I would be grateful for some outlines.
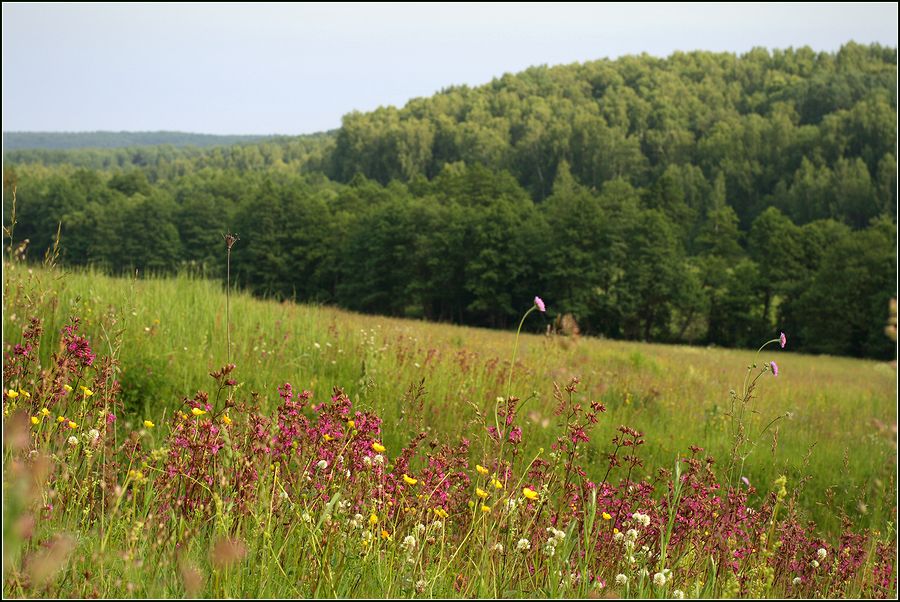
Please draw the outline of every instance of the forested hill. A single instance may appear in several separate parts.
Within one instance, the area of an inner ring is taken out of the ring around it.
[[[249,142],[257,142],[275,136],[249,135],[216,135],[166,131],[148,132],[106,131],[94,132],[3,132],[3,146],[5,151],[28,149],[62,150],[88,148],[120,148],[146,146],[167,145],[178,147],[192,146],[197,147],[223,146]]]
[[[18,186],[16,240],[29,239],[31,257],[43,256],[61,223],[62,258],[69,263],[103,265],[112,271],[197,269],[219,277],[223,268],[222,231],[233,230],[241,237],[232,257],[239,284],[261,295],[334,303],[354,310],[510,328],[523,302],[541,292],[555,314],[573,313],[584,332],[608,337],[746,346],[781,329],[790,332],[794,350],[892,358],[896,348],[883,334],[889,298],[896,294],[896,49],[849,43],[833,54],[804,48],[735,54],[695,52],[657,58],[645,55],[548,68],[538,67],[476,87],[456,86],[398,107],[347,115],[339,131],[207,149],[159,147],[62,151],[17,151],[6,154],[4,213],[9,216],[12,184]]]

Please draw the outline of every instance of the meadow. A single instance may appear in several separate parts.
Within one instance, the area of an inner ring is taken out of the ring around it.
[[[4,595],[17,597],[70,596],[510,597],[611,595],[632,597],[805,596],[895,596],[896,586],[897,367],[893,363],[791,353],[789,331],[783,350],[777,333],[762,351],[635,343],[555,334],[521,334],[356,314],[332,308],[267,301],[232,291],[227,301],[221,284],[188,276],[113,278],[97,272],[11,262],[4,265]],[[520,300],[529,328],[544,330],[552,321],[528,299]]]

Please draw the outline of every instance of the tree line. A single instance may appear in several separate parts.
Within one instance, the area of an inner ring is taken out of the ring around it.
[[[221,233],[235,230],[241,238],[232,255],[232,271],[240,285],[260,295],[336,304],[353,310],[503,328],[512,327],[527,300],[540,293],[555,312],[574,314],[582,331],[612,338],[748,346],[780,329],[791,333],[795,348],[807,351],[884,358],[893,356],[894,346],[883,334],[889,297],[896,295],[896,50],[850,43],[835,53],[755,50],[740,57],[725,53],[677,53],[665,59],[643,56],[550,68],[533,68],[478,88],[454,87],[402,107],[348,115],[338,132],[210,149],[159,147],[108,150],[20,151],[6,154],[4,210],[10,216],[10,186],[17,185],[16,239],[29,238],[32,257],[50,248],[60,223],[62,255],[67,263],[100,265],[113,272],[193,270],[221,278],[225,259]]]

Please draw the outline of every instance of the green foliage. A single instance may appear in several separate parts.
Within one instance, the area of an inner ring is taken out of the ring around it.
[[[17,186],[15,241],[29,240],[29,258],[38,259],[53,248],[59,227],[61,260],[70,264],[99,266],[116,273],[185,270],[215,278],[225,276],[221,235],[228,230],[241,236],[231,259],[234,282],[258,295],[330,303],[360,311],[504,328],[514,327],[521,301],[539,293],[551,302],[551,315],[572,314],[586,335],[746,346],[783,329],[798,333],[797,349],[889,358],[880,334],[894,280],[883,275],[894,247],[884,229],[896,221],[896,58],[893,49],[849,44],[833,55],[804,48],[770,52],[760,48],[741,56],[708,52],[676,53],[665,59],[633,56],[508,74],[478,88],[452,87],[402,107],[348,114],[337,132],[211,147],[141,146],[114,149],[16,150],[6,153],[4,215],[11,217],[11,187]],[[848,303],[864,315],[852,332],[844,328]],[[844,299],[816,305],[832,288],[843,291]],[[859,261],[838,258],[836,249],[853,250]]]

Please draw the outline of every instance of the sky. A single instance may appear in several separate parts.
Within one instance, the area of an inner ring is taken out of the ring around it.
[[[809,46],[818,51],[834,51],[849,40],[897,47],[898,4],[575,4],[428,4],[420,3],[275,5],[271,4],[2,4],[2,131],[142,131],[171,130],[217,134],[302,134],[338,128],[343,115],[354,110],[369,111],[384,105],[402,106],[412,98],[429,96],[450,85],[479,85],[534,65],[566,64],[645,52],[657,56],[695,49],[743,53],[755,47],[778,48]]]

